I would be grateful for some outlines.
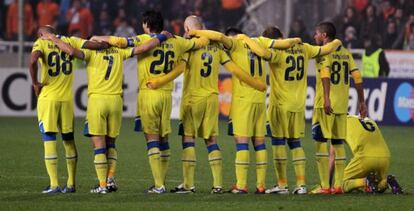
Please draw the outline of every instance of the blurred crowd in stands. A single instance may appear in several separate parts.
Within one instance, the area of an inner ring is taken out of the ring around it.
[[[366,48],[365,43],[374,42],[373,44],[385,49],[410,50],[414,50],[414,0],[348,0],[348,5],[342,13],[331,19],[337,27],[337,36],[342,39],[344,45],[351,49]],[[305,25],[301,19],[295,19],[290,28],[289,37],[293,37],[297,36],[302,38],[305,42],[312,42],[312,33],[305,28]]]
[[[236,24],[245,13],[245,0],[24,0],[24,32],[26,41],[35,39],[35,30],[37,26],[49,24],[55,26],[61,34],[74,35],[85,38],[93,34],[100,35],[114,34],[118,36],[131,36],[142,33],[141,20],[141,13],[146,10],[153,9],[162,11],[166,22],[166,29],[176,34],[183,35],[183,21],[186,16],[194,14],[202,17],[208,29],[223,30],[227,27]],[[331,20],[336,24],[339,36],[348,48],[363,48],[365,40],[374,41],[376,45],[385,49],[397,49],[414,50],[414,0],[347,0],[347,6],[341,14]],[[0,40],[17,40],[18,26],[18,0],[3,0],[0,5]],[[306,42],[312,42],[312,31],[306,29],[304,22],[299,18],[292,21],[288,37],[300,37]]]
[[[193,14],[203,17],[208,28],[215,29],[221,29],[231,25],[235,25],[243,15],[245,10],[244,0],[24,0],[24,31],[26,39],[31,40],[35,39],[35,30],[37,26],[49,24],[56,27],[60,33],[79,36],[85,38],[93,34],[100,35],[105,35],[114,34],[120,36],[131,36],[137,34],[143,33],[141,23],[141,14],[148,9],[161,10],[166,21],[166,29],[176,34],[183,35],[183,21],[186,16]],[[18,0],[5,0],[0,3],[0,29],[0,39],[9,40],[16,40],[18,32]]]

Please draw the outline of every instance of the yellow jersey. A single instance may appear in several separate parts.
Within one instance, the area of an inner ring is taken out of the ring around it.
[[[308,62],[309,60],[318,56],[322,47],[318,46],[315,46],[305,43],[303,44],[294,44],[291,48],[283,50],[271,49],[272,57],[269,61],[270,73],[270,82],[271,88],[269,100],[269,103],[280,106],[291,112],[303,112],[305,108],[307,85]],[[269,48],[275,40],[263,37],[256,38],[263,47]]]
[[[44,98],[61,101],[68,101],[73,99],[72,87],[73,81],[73,63],[74,59],[62,51],[51,41],[46,40],[42,39],[37,39],[33,46],[32,52],[38,51],[42,53],[42,55],[39,60],[41,65],[41,77],[40,82],[43,86],[39,98],[40,99]],[[58,36],[62,41],[70,45],[75,48],[80,49],[83,45],[87,41],[76,37],[70,37]]]
[[[361,119],[356,116],[347,116],[347,135],[346,142],[351,149],[354,156],[365,157],[390,157],[390,152],[386,143],[378,126],[374,120],[367,118]]]
[[[229,57],[223,49],[221,45],[215,42],[200,49],[189,52],[185,54],[182,59],[187,63],[185,72],[184,73],[184,79],[183,98],[188,99],[191,97],[206,97],[212,94],[218,94],[218,79],[220,70],[220,66],[230,61]]]
[[[230,55],[231,60],[253,77],[258,79],[265,83],[266,83],[266,67],[265,60],[253,53],[249,47],[243,41],[236,38],[237,39],[232,39],[232,44],[228,50]],[[232,99],[237,98],[254,103],[264,103],[266,99],[266,92],[262,92],[255,89],[246,84],[236,77],[232,75],[232,85],[233,83],[232,92]]]
[[[317,68],[316,77],[316,91],[314,104],[314,108],[323,108],[324,104],[324,100],[323,95],[324,95],[322,83],[320,75],[321,68],[327,68],[330,72],[330,96],[331,106],[333,113],[338,114],[346,114],[348,111],[349,91],[350,81],[350,74],[354,71],[358,70],[351,53],[344,47],[340,46],[337,50],[326,56],[317,58],[316,63]]]
[[[151,78],[154,78],[162,76],[166,74],[172,70],[176,64],[179,58],[181,58],[184,53],[194,48],[196,42],[192,39],[187,39],[177,36],[173,37],[163,42],[155,48],[138,56],[137,55],[138,71],[138,75],[139,89],[142,90],[148,89],[146,86],[146,81]],[[149,39],[153,38],[153,35],[143,34],[137,36],[133,39],[128,38],[128,46],[138,46]],[[174,85],[172,81],[156,90],[167,91],[172,91]]]
[[[123,61],[133,56],[133,48],[123,48],[112,47],[107,49],[101,50],[90,50],[86,49],[82,50],[85,56],[85,60],[87,63],[88,89],[88,96],[92,94],[114,95],[118,95],[122,94],[123,66]]]

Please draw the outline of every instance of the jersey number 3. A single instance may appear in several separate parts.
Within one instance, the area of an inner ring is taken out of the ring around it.
[[[205,62],[202,64],[205,66],[205,70],[203,67],[200,71],[201,76],[203,77],[207,77],[211,74],[212,70],[211,63],[212,65],[213,59],[212,55],[206,52],[205,52],[201,55],[201,59]]]

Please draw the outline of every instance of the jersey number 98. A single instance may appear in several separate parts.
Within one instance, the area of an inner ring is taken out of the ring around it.
[[[70,75],[72,72],[72,57],[68,56],[66,53],[62,52],[61,52],[60,56],[58,52],[52,52],[48,55],[47,59],[47,63],[50,68],[49,70],[48,68],[48,74],[53,77],[55,77],[59,75],[60,71],[61,71],[66,75]],[[62,59],[62,63],[61,61]]]

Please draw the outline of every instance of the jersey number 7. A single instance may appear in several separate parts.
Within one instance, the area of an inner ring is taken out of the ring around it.
[[[113,64],[113,56],[103,56],[104,61],[105,60],[108,60],[108,66],[105,76],[105,80],[108,80],[109,79]]]

